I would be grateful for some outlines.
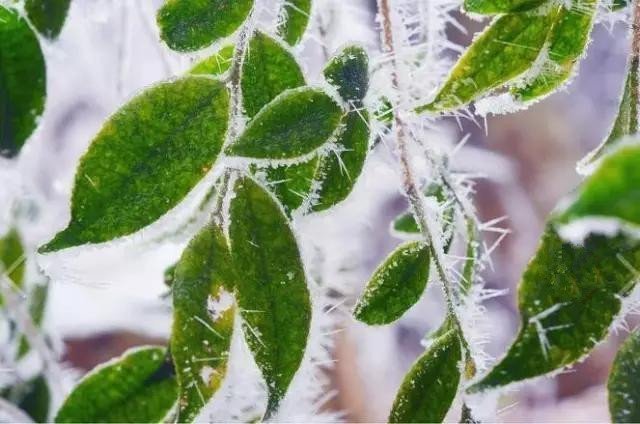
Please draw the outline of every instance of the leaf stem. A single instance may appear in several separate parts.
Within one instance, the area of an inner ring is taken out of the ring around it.
[[[473,362],[468,344],[464,336],[463,330],[455,309],[456,302],[453,291],[453,284],[448,276],[444,265],[442,248],[435,245],[435,237],[425,210],[422,196],[411,165],[409,146],[409,132],[408,125],[404,118],[405,111],[399,109],[396,100],[394,118],[396,141],[403,181],[403,189],[408,199],[424,238],[427,243],[439,277],[442,281],[448,308],[448,313],[458,333],[465,352],[465,356],[468,369]],[[401,82],[399,68],[396,58],[396,53],[391,12],[389,0],[378,0],[378,5],[382,30],[382,42],[384,52],[390,56],[391,72],[391,81],[393,88],[402,95],[403,89]]]

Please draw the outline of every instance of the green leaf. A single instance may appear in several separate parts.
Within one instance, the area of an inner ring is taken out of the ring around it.
[[[332,59],[324,70],[324,75],[327,81],[336,87],[342,99],[358,108],[362,107],[362,102],[368,92],[369,84],[369,61],[368,56],[365,50],[358,46],[348,46]]]
[[[515,87],[510,90],[517,101],[524,102],[529,102],[543,97],[552,93],[562,86],[566,82],[567,82],[573,73],[574,63],[570,62],[564,65],[558,65],[553,61],[549,60],[544,69],[531,80],[526,83],[523,87]]]
[[[535,8],[545,3],[545,0],[464,0],[464,10],[469,13],[475,13],[489,15],[508,13],[524,12]]]
[[[160,28],[161,37],[171,49],[185,52],[198,50],[212,44],[221,38],[231,35],[246,19],[253,6],[253,0],[167,0],[159,11],[157,17],[158,24]]]
[[[315,195],[312,210],[316,212],[328,209],[346,199],[353,189],[362,171],[369,149],[370,132],[369,127],[369,114],[365,111],[351,111],[343,119],[344,128],[337,138],[336,143],[338,148],[338,152],[328,152],[322,155],[317,168],[315,179],[319,184],[319,188]]]
[[[229,103],[227,90],[221,82],[206,77],[187,77],[173,82],[161,84],[143,93],[121,109],[107,122],[81,160],[76,176],[72,199],[71,220],[68,227],[42,248],[40,252],[49,252],[88,243],[98,243],[134,233],[157,220],[179,203],[208,172],[213,165],[224,141],[227,130]]]
[[[235,47],[231,45],[227,45],[219,50],[211,56],[199,62],[188,72],[193,75],[197,75],[218,76],[223,74],[231,68]]]
[[[31,29],[26,20],[19,15],[17,11],[0,6],[0,155],[7,157],[13,157],[17,155],[26,141],[37,127],[38,119],[43,112],[46,94],[46,71],[44,59],[37,36]]]
[[[2,396],[22,410],[36,422],[41,423],[49,422],[48,420],[51,401],[51,393],[45,377],[42,375],[28,381],[22,382],[5,390]]]
[[[636,330],[623,344],[617,354],[613,363],[607,386],[609,407],[612,422],[621,423],[629,423],[640,422],[640,331]]]
[[[413,235],[422,233],[421,232],[420,228],[412,213],[409,211],[398,216],[393,222],[393,230],[401,234]]]
[[[372,325],[380,325],[392,323],[398,319],[420,299],[426,287],[429,276],[430,262],[429,248],[420,241],[403,244],[392,253],[374,273],[372,277],[354,310],[354,317],[359,321]]]
[[[179,409],[178,422],[192,422],[206,403],[219,389],[226,374],[227,365],[235,316],[235,303],[232,295],[235,279],[228,245],[223,230],[216,225],[210,224],[203,228],[187,247],[175,269],[173,291],[174,320],[171,341],[171,349],[179,387]]]
[[[311,316],[311,303],[304,270],[296,239],[283,212],[270,194],[248,177],[242,177],[235,184],[235,197],[231,200],[229,233],[233,263],[236,269],[241,271],[242,275],[237,284],[237,300],[242,315],[245,338],[266,381],[269,392],[269,399],[266,416],[270,416],[276,410],[303,358],[309,332]]]
[[[55,39],[61,31],[66,19],[71,0],[26,0],[24,7],[27,13],[29,19],[33,25],[41,34],[50,39]]]
[[[629,5],[629,1],[627,0],[613,0],[611,7],[611,11],[617,11],[621,10],[625,8]]]
[[[342,110],[336,102],[321,90],[305,87],[284,92],[261,110],[249,124],[244,132],[235,143],[230,146],[228,153],[232,155],[263,159],[293,159],[312,152],[327,142],[339,125],[342,114]]]
[[[549,39],[548,55],[550,59],[561,65],[576,61],[584,52],[593,26],[595,13],[597,8],[597,0],[583,0],[572,4],[571,10],[562,6],[556,19],[551,33]]]
[[[432,103],[417,108],[417,112],[435,112],[455,109],[463,106],[480,96],[516,78],[528,70],[536,60],[544,44],[555,17],[554,12],[547,15],[511,14],[498,17],[471,45],[458,61],[447,80],[438,93]]]
[[[625,81],[623,93],[620,103],[617,116],[609,135],[600,146],[590,153],[580,162],[579,167],[584,168],[598,161],[604,156],[606,152],[612,150],[625,136],[632,135],[638,132],[638,105],[640,101],[638,97],[639,87],[638,75],[640,71],[640,58],[634,57],[630,62],[626,80]]]
[[[15,229],[11,229],[7,234],[0,238],[0,266],[2,269],[2,273],[7,275],[16,287],[23,287],[26,266],[25,261],[25,253],[23,244],[19,233]]]
[[[405,377],[393,405],[389,419],[390,423],[434,423],[443,421],[456,395],[460,379],[460,371],[459,367],[462,357],[460,340],[454,331],[450,331],[438,339],[434,343],[417,361]]]
[[[249,43],[242,69],[241,82],[244,110],[248,117],[252,118],[266,105],[287,89],[297,88],[305,85],[304,75],[292,54],[275,40],[260,32],[255,32]]]
[[[293,46],[300,42],[308,26],[312,7],[312,0],[286,0],[283,7],[283,17],[282,22],[279,26],[278,30],[283,39],[289,44]]]
[[[265,173],[268,186],[281,203],[287,213],[290,217],[292,212],[301,207],[310,195],[318,166],[319,159],[317,156],[308,161],[298,164],[276,167],[270,167],[260,170]]]
[[[539,376],[571,364],[583,357],[599,342],[604,339],[613,320],[620,311],[622,297],[628,295],[637,276],[634,270],[640,268],[640,247],[638,243],[623,236],[608,237],[600,235],[591,235],[579,246],[563,241],[550,224],[544,235],[537,253],[528,266],[520,284],[518,298],[522,324],[519,334],[506,355],[488,375],[469,389],[472,393]]]
[[[614,153],[605,157],[599,167],[585,181],[577,192],[575,200],[563,211],[559,213],[556,219],[560,224],[565,224],[580,218],[595,217],[601,217],[619,219],[634,225],[640,225],[640,193],[638,189],[640,185],[640,145],[636,143],[621,147]]]
[[[135,423],[158,422],[164,419],[177,400],[177,386],[174,373],[166,354],[166,349],[159,347],[145,347],[129,350],[117,359],[97,367],[82,379],[64,402],[55,419],[56,423],[91,422]]]

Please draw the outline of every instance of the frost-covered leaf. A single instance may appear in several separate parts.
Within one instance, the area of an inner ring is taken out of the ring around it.
[[[367,53],[362,47],[356,46],[349,46],[344,49],[330,61],[324,70],[324,75],[327,81],[336,87],[343,100],[354,105],[356,107],[361,107],[363,100],[367,93],[369,86],[369,61]]]
[[[114,360],[99,366],[84,377],[66,399],[57,414],[55,422],[59,423],[84,422],[134,423],[161,422],[175,404],[178,396],[175,376],[165,348],[157,347],[146,347],[129,350]]]
[[[318,182],[319,188],[315,196],[312,210],[317,212],[328,209],[346,199],[353,189],[357,180],[361,173],[369,150],[369,140],[370,136],[369,123],[369,114],[365,111],[351,111],[343,119],[343,129],[336,140],[337,152],[326,152],[320,159],[314,180]]]
[[[41,423],[49,422],[48,420],[51,403],[51,396],[50,389],[45,377],[41,375],[28,381],[22,382],[2,391],[2,397],[6,399],[19,408],[32,418],[34,422]]]
[[[48,38],[53,39],[58,36],[64,25],[71,0],[26,0],[24,6],[30,21],[37,30],[43,35]]]
[[[312,0],[286,0],[283,6],[283,18],[278,30],[283,39],[292,46],[298,44],[301,40],[308,26],[312,7]]]
[[[292,54],[275,40],[261,32],[255,32],[249,43],[242,69],[241,83],[244,109],[248,117],[252,118],[266,105],[287,89],[297,88],[305,85],[305,78],[298,64]]]
[[[241,275],[237,283],[237,298],[242,317],[245,337],[267,383],[269,398],[266,417],[275,412],[302,360],[307,342],[311,317],[311,305],[305,274],[296,239],[283,212],[272,196],[249,177],[241,177],[235,185],[235,197],[231,200],[229,233],[233,263]]]
[[[571,3],[571,9],[562,6],[555,20],[554,25],[549,37],[548,55],[550,59],[561,65],[577,60],[584,52],[593,26],[594,18],[597,6],[597,0],[579,0]]]
[[[612,12],[613,11],[617,11],[621,10],[625,8],[629,5],[629,1],[627,0],[613,0],[611,7]]]
[[[235,143],[230,146],[228,153],[232,155],[263,159],[293,159],[312,152],[327,142],[338,126],[343,112],[340,107],[334,100],[321,90],[306,87],[292,90],[287,90],[262,109],[249,124],[244,132]]]
[[[178,204],[207,173],[215,161],[223,143],[227,129],[229,103],[227,90],[221,82],[206,77],[187,77],[176,81],[161,84],[138,96],[109,119],[82,158],[76,175],[72,198],[71,219],[68,227],[42,248],[41,252],[49,252],[89,243],[100,243],[133,233],[154,222]]]
[[[319,158],[316,156],[310,160],[302,163],[278,167],[268,167],[262,170],[265,174],[269,188],[275,195],[284,207],[286,213],[289,215],[294,211],[302,206],[310,194],[318,166]]]
[[[555,17],[554,12],[546,15],[528,14],[509,14],[498,17],[472,44],[458,61],[448,78],[431,103],[418,108],[418,112],[450,110],[461,107],[478,97],[512,80],[527,71],[534,63],[544,44]]]
[[[0,264],[1,272],[9,277],[14,285],[17,287],[22,287],[24,280],[26,264],[25,263],[25,253],[23,244],[20,235],[16,229],[12,229],[0,239]]]
[[[460,373],[459,364],[462,358],[461,343],[455,331],[450,331],[437,339],[429,349],[418,359],[404,379],[393,405],[389,419],[390,423],[431,423],[442,422],[456,395],[460,379]]]
[[[199,62],[188,72],[193,75],[200,75],[217,76],[222,74],[229,70],[232,64],[235,47],[231,45],[227,45],[219,50],[211,56]]]
[[[628,73],[625,81],[623,93],[620,103],[617,116],[609,135],[602,144],[581,161],[580,167],[584,167],[594,163],[603,157],[604,154],[613,147],[626,136],[638,133],[638,111],[639,97],[638,99],[639,86],[638,75],[640,71],[640,59],[633,57],[630,63]]]
[[[32,30],[25,19],[21,17],[17,11],[0,5],[0,155],[7,157],[13,157],[17,155],[24,144],[36,128],[38,119],[43,112],[46,94],[46,71],[44,59],[37,36]]]
[[[179,407],[178,422],[192,422],[207,402],[220,387],[225,377],[236,309],[233,294],[235,279],[228,244],[221,228],[213,223],[204,227],[196,237],[188,245],[175,269],[172,288],[173,294],[174,319],[171,340],[171,350],[179,387]]]
[[[464,10],[467,12],[491,15],[496,14],[509,13],[524,12],[542,5],[547,0],[464,0]]]
[[[244,22],[253,6],[254,0],[167,0],[159,11],[157,17],[162,38],[172,50],[183,51],[194,51],[206,47],[221,38],[231,35]]]
[[[611,237],[590,234],[580,246],[562,240],[550,224],[544,235],[537,253],[526,269],[520,284],[518,296],[521,319],[521,328],[516,339],[505,356],[491,372],[478,383],[471,387],[469,391],[480,391],[539,376],[571,364],[583,357],[600,341],[605,337],[612,322],[621,309],[621,300],[632,289],[637,276],[634,270],[640,268],[640,243],[621,235]]]
[[[612,422],[619,423],[635,423],[640,422],[640,331],[636,330],[633,334],[631,334],[621,347],[617,354],[613,363],[607,386],[608,392],[608,401]]]
[[[545,96],[552,93],[564,84],[571,76],[573,72],[574,64],[571,62],[563,65],[559,65],[550,60],[547,65],[536,77],[529,81],[522,87],[515,87],[510,90],[516,100],[522,102],[528,102]]]
[[[426,287],[429,275],[430,263],[430,257],[429,248],[420,241],[403,244],[393,252],[373,274],[354,310],[354,317],[359,321],[372,325],[380,325],[392,323],[398,319],[420,299]]]

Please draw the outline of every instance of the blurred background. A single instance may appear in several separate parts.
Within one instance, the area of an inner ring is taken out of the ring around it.
[[[493,266],[482,275],[488,287],[509,292],[486,303],[486,352],[494,358],[501,356],[519,326],[515,297],[518,279],[536,247],[546,215],[579,181],[574,164],[606,136],[618,105],[628,47],[627,26],[621,20],[598,23],[578,75],[568,88],[523,112],[489,118],[484,122],[441,120],[433,138],[452,145],[469,133],[467,145],[455,158],[453,168],[485,175],[477,180],[475,204],[483,221],[508,215],[504,225],[512,231],[493,254]],[[2,196],[9,197],[28,195],[39,207],[30,214],[26,237],[33,247],[47,240],[67,222],[69,200],[76,163],[105,119],[143,88],[186,71],[197,57],[174,54],[160,42],[154,17],[161,0],[77,0],[72,3],[69,19],[58,41],[44,45],[48,68],[48,99],[41,125],[18,160],[1,167],[0,180],[22,181],[22,186],[4,184]],[[427,296],[396,325],[371,329],[354,322],[348,313],[372,271],[399,241],[388,233],[390,221],[406,208],[390,151],[376,148],[351,198],[331,212],[295,222],[309,263],[316,278],[333,289],[341,299],[336,315],[332,360],[327,369],[334,395],[324,408],[344,412],[347,421],[384,421],[403,375],[423,349],[420,339],[442,321],[444,308],[436,285],[432,284]],[[51,297],[45,320],[47,330],[64,342],[64,361],[81,373],[137,344],[164,342],[169,334],[171,312],[163,280],[164,269],[177,260],[189,233],[157,245],[145,234],[124,243],[82,250],[42,260],[41,264],[52,278]],[[557,377],[540,379],[509,393],[499,401],[497,420],[507,422],[609,421],[604,386],[612,358],[625,332],[615,333],[584,362]],[[330,1],[335,7],[320,17],[332,35],[323,41],[330,54],[345,42],[361,42],[373,52],[378,50],[375,0],[318,0],[320,10]],[[299,53],[314,79],[320,74],[322,63],[318,31],[315,26]],[[465,46],[484,24],[456,14],[466,31],[452,27],[447,31],[450,39]],[[172,215],[164,223],[177,226],[181,218]]]

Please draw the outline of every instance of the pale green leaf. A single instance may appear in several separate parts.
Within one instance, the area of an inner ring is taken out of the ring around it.
[[[343,119],[343,129],[336,139],[337,151],[324,153],[319,160],[314,179],[318,184],[319,188],[315,194],[312,210],[316,212],[328,209],[345,200],[352,191],[363,169],[369,149],[370,132],[369,127],[369,114],[365,111],[351,111]]]
[[[222,48],[211,56],[199,62],[188,72],[193,75],[197,75],[218,76],[223,74],[231,68],[235,47],[230,45]]]
[[[29,26],[26,20],[19,15],[17,11],[0,5],[0,94],[0,151],[0,155],[7,157],[13,157],[17,155],[24,144],[36,128],[39,116],[43,113],[46,94],[46,71],[44,59],[37,36]]]
[[[611,416],[612,422],[619,423],[635,423],[640,422],[640,331],[636,330],[633,334],[631,334],[621,347],[617,354],[613,363],[607,386],[609,409]]]
[[[43,35],[48,38],[53,39],[57,37],[61,31],[66,19],[71,0],[26,0],[24,6],[30,21],[37,30]]]
[[[327,142],[339,125],[342,114],[341,108],[334,100],[321,90],[305,87],[284,92],[261,110],[249,124],[244,132],[235,143],[230,146],[228,153],[232,155],[263,159],[293,159],[312,152]]]
[[[0,239],[0,264],[1,272],[7,275],[16,287],[23,287],[25,272],[26,267],[25,262],[25,253],[23,244],[20,235],[16,229],[12,229]]]
[[[509,13],[525,12],[538,7],[543,4],[547,0],[464,0],[464,9],[466,12],[489,15]]]
[[[458,61],[448,78],[432,102],[417,109],[418,112],[451,110],[461,107],[484,94],[509,82],[526,72],[533,65],[545,43],[556,14],[550,13],[546,15],[528,14],[511,14],[500,16],[479,36],[475,40]]]
[[[228,91],[221,82],[205,77],[188,77],[168,83],[163,83],[138,96],[109,119],[81,160],[76,175],[72,198],[71,219],[68,227],[42,248],[40,252],[48,252],[89,243],[100,243],[131,234],[151,224],[177,205],[208,172],[214,163],[224,141],[228,123]]]
[[[308,26],[312,7],[312,0],[286,0],[283,7],[283,15],[281,24],[279,26],[278,30],[283,39],[292,46],[297,44],[301,41]]]
[[[372,325],[380,325],[392,323],[398,319],[420,299],[426,287],[429,275],[430,263],[430,257],[429,248],[420,241],[403,244],[393,252],[373,274],[354,310],[354,317],[359,321]]]
[[[515,87],[510,90],[517,101],[524,102],[529,102],[543,97],[552,93],[565,84],[569,79],[573,73],[574,64],[571,61],[564,65],[559,65],[552,61],[548,61],[544,69],[537,75],[522,87]]]
[[[236,31],[240,25],[244,22],[253,6],[254,0],[167,0],[159,11],[157,17],[162,39],[166,42],[169,47],[178,51],[194,51],[211,45],[219,39],[230,35]]]
[[[179,403],[178,422],[192,422],[206,403],[219,389],[225,377],[236,309],[233,294],[235,277],[231,263],[231,258],[226,238],[221,228],[213,224],[204,227],[188,245],[175,269],[172,288],[174,313],[171,340],[171,349],[179,387]]]
[[[155,347],[131,349],[115,360],[99,366],[84,377],[66,399],[57,414],[54,422],[61,423],[146,423],[159,422],[164,419],[176,402],[178,394],[175,376],[165,348]]]
[[[269,399],[266,416],[273,414],[281,401],[302,361],[308,338],[311,316],[310,298],[305,274],[296,239],[283,212],[272,196],[249,177],[241,177],[235,185],[235,197],[231,200],[229,233],[233,263],[241,276],[237,283],[237,298],[243,321],[244,334],[269,389]]]
[[[570,10],[561,5],[559,13],[556,18],[549,39],[548,55],[550,59],[561,65],[576,61],[584,53],[593,25],[598,2],[597,0],[582,0],[579,2],[572,2]]]
[[[244,110],[248,117],[252,118],[266,105],[287,89],[297,88],[305,85],[305,78],[300,68],[292,54],[275,40],[261,32],[255,32],[250,40],[242,68],[241,82]]]
[[[324,71],[324,75],[327,81],[336,87],[343,100],[351,104],[356,108],[360,108],[369,88],[369,61],[367,53],[363,48],[356,46],[350,46],[345,48],[329,62]]]
[[[460,364],[462,357],[461,344],[458,336],[455,331],[450,331],[435,341],[431,347],[419,358],[405,377],[394,402],[389,419],[390,423],[435,423],[443,421],[456,395],[460,379]]]

